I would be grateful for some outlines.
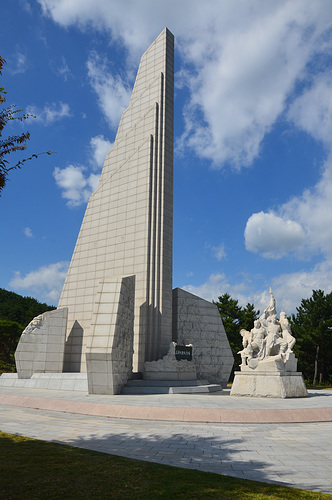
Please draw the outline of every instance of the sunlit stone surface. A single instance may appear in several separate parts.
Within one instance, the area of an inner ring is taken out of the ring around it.
[[[86,347],[91,333],[90,328],[95,298],[100,281],[107,277],[126,275],[136,275],[134,341],[134,370],[143,371],[145,361],[158,359],[167,353],[172,337],[172,237],[173,183],[173,131],[174,43],[173,36],[166,28],[142,56],[129,105],[122,116],[114,145],[107,155],[97,190],[91,195],[75,248],[58,307],[68,307],[69,311],[64,371],[86,371],[85,360]]]

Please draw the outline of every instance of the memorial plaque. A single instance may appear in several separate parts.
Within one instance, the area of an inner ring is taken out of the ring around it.
[[[186,346],[176,345],[175,348],[175,356],[177,360],[185,360],[192,361],[192,347],[190,346]]]

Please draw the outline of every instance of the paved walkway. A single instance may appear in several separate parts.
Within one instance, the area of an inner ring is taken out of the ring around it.
[[[229,397],[226,392],[222,395],[189,396],[185,395],[140,396],[87,396],[83,393],[0,388],[0,429],[5,432],[14,433],[49,441],[59,442],[103,452],[182,467],[197,469],[266,482],[270,482],[332,494],[332,420],[330,411],[332,407],[332,391],[309,391],[311,397],[304,399],[280,400]],[[123,409],[127,408],[128,412],[124,418],[97,415],[104,408]],[[221,419],[222,412],[227,410],[242,416],[241,423]],[[293,415],[308,415],[309,410],[316,412],[317,421],[309,421],[299,417],[286,420]],[[265,423],[253,423],[252,418],[253,414],[259,415],[263,410],[270,413],[265,413]],[[159,419],[149,420],[149,408],[159,408]],[[210,411],[219,412],[219,421],[205,419]],[[170,418],[171,414],[178,414],[178,419]],[[271,418],[279,412],[279,420]],[[319,414],[325,414],[324,420],[318,418]]]

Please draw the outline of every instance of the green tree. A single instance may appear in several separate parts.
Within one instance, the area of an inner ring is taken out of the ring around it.
[[[10,291],[0,288],[0,319],[13,321],[19,323],[25,327],[34,317],[46,311],[55,309],[55,306],[50,306],[45,303],[41,303],[32,297],[25,297]]]
[[[11,166],[7,158],[12,153],[25,150],[27,146],[27,142],[30,138],[30,132],[23,132],[18,135],[10,135],[3,139],[2,138],[4,127],[11,121],[15,120],[22,121],[33,115],[24,114],[21,109],[16,109],[16,105],[11,105],[0,110],[0,194],[6,183],[10,171],[21,168],[25,162],[44,154],[51,155],[51,151],[31,155],[30,157],[21,160]],[[5,94],[4,85],[0,86],[0,106],[2,106],[5,101]],[[2,75],[2,68],[6,62],[5,59],[0,56],[0,75]]]
[[[8,320],[4,320],[0,319],[0,372],[15,372],[15,366],[14,353],[21,334],[24,328],[22,325],[17,322]]]
[[[223,322],[224,326],[234,357],[234,365],[232,375],[233,377],[233,372],[239,370],[239,366],[241,363],[241,357],[238,353],[242,348],[242,338],[240,334],[241,329],[251,330],[254,325],[254,321],[259,317],[259,311],[255,311],[253,304],[248,303],[245,307],[241,307],[238,303],[238,300],[232,299],[229,294],[226,293],[219,297],[217,302],[214,302],[217,306]]]
[[[290,321],[293,334],[296,338],[296,343],[294,347],[294,351],[299,361],[299,369],[303,374],[305,379],[312,381],[315,386],[317,379],[320,383],[332,381],[332,293],[325,295],[323,290],[313,290],[312,297],[308,299],[302,299],[300,307],[297,308],[297,314],[292,316]]]
[[[25,328],[33,318],[46,311],[56,309],[52,306],[50,306],[45,303],[41,303],[35,299],[30,297],[23,297],[20,295],[0,288],[0,371],[7,372],[15,371],[14,353],[21,334]]]

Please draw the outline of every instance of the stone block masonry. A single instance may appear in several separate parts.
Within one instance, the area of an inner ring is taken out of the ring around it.
[[[193,344],[193,358],[196,365],[197,375],[197,379],[205,379],[212,383],[219,384],[226,387],[234,361],[233,356],[217,306],[214,304],[178,288],[173,290],[173,340],[182,345]]]
[[[132,373],[133,342],[134,332],[135,276],[104,280],[100,284],[95,305],[86,353],[88,388],[90,394],[119,394],[123,385],[126,384]]]
[[[31,321],[22,334],[15,353],[15,358],[18,376],[21,379],[31,377],[33,373],[42,373],[61,372],[63,365],[67,318],[68,311],[66,307],[52,311],[48,311],[38,316]]]
[[[85,355],[90,332],[95,299],[100,281],[117,275],[136,275],[136,285],[134,337],[134,371],[143,371],[145,361],[158,359],[167,353],[172,337],[172,266],[173,178],[174,38],[166,28],[142,56],[129,106],[123,113],[113,147],[107,155],[97,190],[91,195],[74,251],[58,307],[68,307],[69,311],[64,367],[65,372],[86,372]]]

